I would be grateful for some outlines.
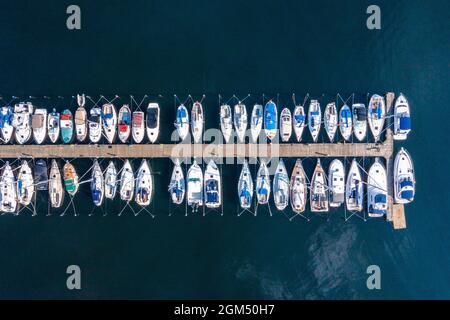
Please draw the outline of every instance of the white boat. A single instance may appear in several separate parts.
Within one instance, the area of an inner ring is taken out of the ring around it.
[[[363,210],[364,192],[364,186],[360,170],[356,159],[353,159],[350,169],[348,173],[346,184],[346,204],[347,210],[352,212],[356,211],[359,212]]]
[[[378,142],[380,138],[384,125],[386,114],[385,99],[381,96],[376,94],[371,97],[369,102],[368,111],[368,120],[371,131],[374,138],[375,142]]]
[[[314,142],[317,142],[321,126],[321,111],[319,102],[316,100],[311,100],[308,111],[308,126],[312,137]]]
[[[194,143],[200,143],[202,142],[203,134],[204,118],[203,109],[202,105],[198,102],[195,102],[192,109],[191,114],[191,128],[194,141]]]
[[[107,103],[109,104],[104,104],[102,107],[102,113],[101,117],[103,124],[103,131],[108,143],[111,144],[113,143],[116,136],[117,128],[117,114],[115,106],[113,104]]]
[[[410,110],[409,104],[406,98],[402,93],[396,100],[394,108],[394,133],[393,138],[396,140],[406,140],[407,136],[411,129],[411,125]]]
[[[115,165],[113,161],[110,161],[107,168],[104,176],[105,192],[105,198],[110,199],[114,199],[116,194],[117,188],[118,179],[117,178],[117,170]]]
[[[225,104],[220,106],[220,123],[221,129],[224,139],[226,143],[229,143],[233,132],[233,124],[231,107],[227,104]]]
[[[152,143],[156,142],[157,139],[159,135],[160,127],[160,108],[158,104],[159,103],[149,103],[147,108],[146,123],[146,130],[149,141]]]
[[[0,178],[0,211],[6,213],[12,213],[16,211],[17,205],[16,189],[15,185],[16,185],[14,174],[12,169],[8,161],[7,161],[4,167],[2,174]]]
[[[175,126],[179,137],[181,141],[185,140],[189,133],[189,116],[187,108],[182,104],[177,108],[176,115],[176,117]]]
[[[246,107],[244,104],[239,103],[234,106],[234,124],[236,132],[236,134],[238,138],[238,142],[243,143],[245,142],[245,137],[247,128],[248,120],[247,112]]]
[[[84,105],[80,105],[75,112],[75,118],[74,116],[75,122],[75,131],[78,142],[83,142],[86,138],[88,133],[87,122],[87,113],[85,108]]]
[[[304,129],[306,125],[306,121],[305,112],[303,106],[299,105],[294,108],[293,123],[294,130],[296,137],[298,143],[302,140],[302,136]]]
[[[308,185],[305,173],[300,159],[298,159],[295,164],[292,173],[290,181],[290,194],[291,206],[292,210],[296,213],[300,213],[304,211],[306,206],[307,198],[307,193]]]
[[[143,159],[141,165],[138,170],[136,175],[135,198],[136,203],[141,206],[148,206],[151,201],[153,190],[153,179],[150,168],[146,159]]]
[[[134,190],[135,182],[133,170],[131,164],[128,159],[126,160],[123,166],[120,177],[120,196],[121,200],[129,202],[132,200],[134,194]]]
[[[340,132],[345,141],[349,141],[351,137],[352,133],[353,126],[352,121],[352,114],[349,106],[345,104],[340,110],[339,123]]]
[[[328,190],[325,173],[322,167],[319,159],[317,159],[317,163],[312,177],[311,182],[310,202],[311,212],[328,212],[329,208],[328,194]]]
[[[367,112],[366,108],[364,104],[359,103],[357,104],[353,104],[352,106],[353,120],[353,128],[356,139],[361,142],[366,138],[367,128]]]
[[[211,159],[208,164],[205,171],[204,178],[204,194],[205,204],[207,208],[219,208],[222,203],[222,184],[220,172],[215,162]]]
[[[256,186],[256,191],[257,199],[259,204],[267,204],[269,201],[271,191],[269,171],[266,164],[264,160],[261,160],[261,163],[257,173]]]
[[[411,157],[407,151],[402,147],[395,157],[394,166],[394,199],[396,203],[404,204],[412,202],[414,200],[415,192],[415,174],[413,164]]]
[[[145,136],[144,114],[144,112],[140,111],[134,111],[132,114],[132,136],[135,143],[141,143],[143,140]]]
[[[23,144],[27,143],[30,139],[32,134],[31,121],[31,117],[33,113],[33,105],[29,102],[23,103],[16,104],[14,108],[13,125],[15,129],[14,134],[15,132],[15,141],[19,144]]]
[[[118,120],[118,135],[119,139],[122,143],[126,143],[127,142],[129,138],[131,133],[132,117],[131,111],[128,105],[124,104],[120,109],[119,111]]]
[[[367,194],[368,216],[371,217],[382,217],[386,215],[388,206],[387,197],[387,175],[386,170],[384,166],[378,158],[376,158],[375,161],[370,168],[368,172],[367,185]]]
[[[48,118],[48,135],[51,142],[55,144],[58,139],[60,134],[60,113],[57,112],[54,108],[53,111],[49,113]]]
[[[273,193],[274,201],[275,205],[278,210],[284,210],[288,206],[289,202],[289,183],[290,183],[288,174],[284,162],[280,157],[274,176],[273,183]]]
[[[345,202],[345,171],[343,163],[339,159],[335,159],[330,163],[329,170],[328,180],[329,186],[329,203],[330,207],[338,207]]]
[[[264,128],[266,136],[269,140],[271,140],[275,138],[277,134],[278,126],[278,117],[276,104],[271,100],[270,101],[266,103],[264,110]]]
[[[47,110],[42,108],[37,108],[34,113],[32,117],[32,123],[31,125],[33,130],[33,134],[34,140],[37,144],[42,144],[44,141],[47,135]]]
[[[10,142],[13,135],[14,128],[13,125],[13,119],[14,115],[13,110],[11,106],[3,106],[0,110],[0,120],[1,138],[2,142],[6,144]]]
[[[256,143],[258,140],[259,136],[261,132],[263,121],[263,106],[259,104],[255,104],[252,111],[250,125],[252,142]]]
[[[58,208],[62,205],[64,197],[64,192],[62,179],[60,171],[57,162],[53,158],[50,170],[49,183],[48,190],[49,188],[49,196],[50,204],[52,208]]]
[[[34,180],[33,176],[32,171],[27,161],[23,160],[18,174],[17,181],[17,194],[18,202],[23,205],[26,206],[30,204],[32,200],[34,193],[35,189]]]
[[[251,207],[253,198],[254,188],[253,182],[250,170],[248,164],[247,160],[244,160],[243,166],[240,175],[238,183],[238,191],[239,201],[241,208],[245,209],[249,209]]]
[[[193,208],[195,211],[198,207],[203,205],[203,176],[202,171],[195,159],[188,171],[187,176],[187,204]]]
[[[94,107],[90,110],[89,123],[89,137],[91,142],[93,143],[97,143],[101,140],[102,134],[102,122],[101,109],[98,107]]]
[[[324,114],[324,126],[328,137],[330,141],[331,142],[335,141],[334,140],[338,125],[338,117],[336,105],[333,101],[332,103],[328,103],[325,109]]]
[[[185,194],[185,180],[183,170],[180,163],[179,159],[176,159],[174,165],[168,190],[170,194],[173,203],[176,204],[180,204],[183,202]]]
[[[280,131],[281,139],[284,143],[285,142],[289,141],[290,138],[292,133],[292,116],[290,111],[288,108],[284,108],[281,113],[280,118]]]
[[[102,204],[105,192],[104,179],[103,173],[101,168],[97,160],[94,160],[94,164],[92,168],[91,185],[91,190],[92,198],[94,205],[99,206]]]

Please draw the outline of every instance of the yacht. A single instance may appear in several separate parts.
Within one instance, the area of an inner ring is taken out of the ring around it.
[[[129,160],[126,160],[123,166],[120,177],[120,196],[121,200],[128,202],[130,202],[133,198],[134,192],[135,180],[133,170],[131,164]]]
[[[375,142],[378,142],[382,133],[386,115],[385,101],[383,97],[379,95],[375,94],[371,98],[369,102],[368,111],[368,120],[371,131],[374,138]]]
[[[181,141],[185,140],[189,133],[189,116],[187,108],[182,104],[177,108],[175,126],[177,130],[178,135]]]
[[[305,126],[306,126],[305,121],[306,118],[304,109],[302,105],[299,105],[294,108],[293,123],[294,130],[296,137],[298,143],[302,140],[302,136]]]
[[[60,171],[57,162],[53,158],[50,170],[49,183],[48,188],[49,192],[50,204],[52,208],[58,208],[62,205],[64,197],[64,192],[62,180]]]
[[[414,200],[415,190],[415,174],[413,164],[411,157],[407,151],[402,147],[395,157],[394,166],[394,199],[396,203],[404,204],[412,202]]]
[[[17,206],[16,183],[13,171],[8,161],[7,161],[4,167],[2,174],[0,178],[0,190],[1,194],[0,199],[0,212],[9,213],[15,213]]]
[[[103,201],[105,191],[104,184],[104,179],[102,170],[97,160],[94,160],[94,164],[92,168],[91,189],[92,198],[93,202],[96,206],[101,206],[101,205]]]
[[[329,208],[328,193],[328,188],[325,173],[321,165],[320,159],[317,159],[317,163],[312,178],[311,183],[311,187],[310,202],[311,212],[328,212]]]
[[[110,161],[104,175],[105,193],[105,198],[108,199],[114,199],[117,191],[117,185],[118,181],[117,176],[117,170],[115,165],[113,161]]]
[[[67,144],[71,142],[72,141],[73,133],[73,118],[72,114],[70,110],[67,109],[62,112],[60,120],[61,134],[61,138],[62,136],[63,143]]]
[[[89,123],[89,137],[91,142],[93,143],[97,143],[101,140],[102,134],[102,122],[101,109],[98,107],[93,107],[90,111],[90,116],[88,121]]]
[[[48,135],[52,143],[56,143],[59,137],[60,133],[60,114],[55,110],[57,109],[53,109],[52,112],[49,113],[48,118],[48,125],[47,123],[48,129]]]
[[[278,121],[277,108],[275,103],[271,100],[270,101],[266,103],[264,110],[264,127],[265,133],[267,138],[271,141],[276,137],[278,128]]]
[[[203,174],[201,169],[196,160],[195,159],[193,163],[187,173],[187,204],[192,207],[193,210],[197,210],[199,206],[203,206]]]
[[[308,125],[313,141],[316,142],[318,138],[321,126],[321,111],[319,102],[316,100],[311,100],[309,107],[308,114]]]
[[[138,144],[142,142],[145,136],[144,116],[144,112],[140,111],[134,111],[132,114],[132,135],[134,142]]]
[[[102,105],[102,111],[101,118],[103,123],[102,127],[103,127],[104,134],[108,143],[111,144],[114,142],[116,136],[117,126],[117,114],[116,109],[114,105],[110,103]]]
[[[338,125],[338,117],[336,105],[333,101],[332,103],[328,103],[325,109],[324,114],[324,126],[328,137],[330,141],[331,142],[335,141],[334,140]]]
[[[396,100],[394,108],[394,133],[393,138],[396,140],[406,140],[407,136],[411,129],[411,125],[410,110],[409,104],[406,98],[402,93]]]
[[[367,194],[368,216],[371,217],[382,217],[386,215],[388,206],[387,197],[387,175],[386,170],[384,166],[381,162],[379,158],[376,158],[375,161],[370,168],[368,172],[367,185]]]
[[[339,124],[340,132],[345,141],[349,141],[351,137],[353,125],[352,124],[352,115],[349,106],[345,104],[341,109],[340,111]]]
[[[247,127],[247,113],[246,106],[243,104],[239,103],[234,106],[234,124],[239,143],[243,143],[245,142],[245,138]]]
[[[69,162],[68,161],[64,164],[63,171],[63,177],[65,188],[69,195],[74,196],[77,192],[79,188],[79,178],[74,166]]]
[[[146,126],[146,130],[149,141],[152,143],[156,142],[157,139],[159,135],[160,127],[160,109],[159,104],[155,103],[149,103],[147,109]]]
[[[263,119],[263,106],[259,104],[255,104],[252,111],[250,125],[252,142],[257,144],[260,133],[262,129]]]
[[[34,140],[36,144],[42,144],[47,136],[47,110],[42,108],[37,108],[32,116],[31,125],[33,130],[33,134]]]
[[[27,161],[23,160],[18,174],[17,181],[17,194],[18,202],[24,206],[28,206],[32,201],[35,189],[34,181],[32,171]]]
[[[175,204],[180,204],[183,202],[185,194],[185,180],[183,170],[180,163],[179,159],[176,159],[175,162],[168,190],[171,196],[172,202]]]
[[[138,170],[136,175],[135,198],[136,203],[141,206],[148,206],[151,201],[153,190],[153,177],[150,168],[146,159],[143,159],[141,165]]]
[[[290,111],[288,108],[284,108],[281,113],[280,120],[280,133],[282,142],[288,142],[291,136],[292,132],[292,116]]]
[[[348,211],[355,212],[361,212],[363,209],[364,186],[360,170],[356,159],[353,159],[350,169],[348,173],[346,184],[346,206]]]
[[[354,104],[352,105],[353,117],[353,128],[356,139],[361,142],[366,138],[367,126],[367,111],[365,105],[363,104],[357,103],[359,104]]]
[[[191,114],[191,126],[194,143],[201,143],[202,141],[203,135],[204,117],[203,108],[200,102],[195,102],[192,109]]]
[[[87,118],[87,114],[86,110],[84,106],[84,98],[80,98],[78,101],[79,105],[76,111],[75,112],[75,128],[76,138],[78,142],[84,142],[86,138],[88,133]]]
[[[218,208],[221,206],[222,202],[221,177],[220,172],[215,162],[211,159],[208,164],[205,171],[204,178],[204,194],[205,204],[207,208]]]
[[[34,181],[37,192],[38,190],[43,191],[48,190],[49,179],[47,163],[43,159],[39,159],[35,162],[34,169]]]
[[[238,185],[238,191],[239,201],[241,208],[245,209],[249,209],[251,207],[252,203],[254,189],[253,182],[251,174],[247,160],[244,160],[243,166],[240,175]]]
[[[334,159],[331,163],[329,167],[328,184],[329,182],[329,207],[339,207],[344,202],[345,198],[345,171],[343,163],[339,159]]]
[[[125,104],[120,108],[118,118],[118,136],[119,140],[123,143],[127,143],[129,139],[131,132],[132,119],[130,107],[126,104]]]
[[[269,171],[266,164],[264,160],[261,160],[261,163],[259,169],[257,173],[256,186],[256,191],[257,199],[259,204],[267,204],[269,201],[271,189],[270,182],[270,178]]]
[[[230,142],[230,139],[232,135],[232,125],[233,127],[232,114],[231,107],[227,104],[225,104],[220,106],[220,124],[222,133],[224,137],[225,142],[228,143]]]
[[[278,210],[284,210],[288,206],[289,202],[289,178],[284,162],[280,157],[274,176],[273,183],[273,193],[274,201],[275,205]]]
[[[300,213],[305,211],[305,208],[307,200],[307,194],[308,184],[304,170],[300,159],[298,159],[295,164],[292,173],[290,181],[290,192],[291,206],[292,210],[296,213]]]
[[[14,129],[13,124],[13,119],[14,115],[13,110],[11,106],[3,106],[0,110],[0,127],[2,142],[6,144],[10,142],[12,138]]]
[[[31,117],[33,113],[33,105],[29,102],[23,103],[16,104],[14,108],[13,125],[15,129],[15,141],[19,144],[25,144],[30,140],[32,132],[31,123]]]

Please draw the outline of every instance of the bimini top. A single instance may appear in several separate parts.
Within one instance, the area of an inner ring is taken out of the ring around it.
[[[400,117],[400,129],[403,130],[410,130],[411,128],[411,121],[410,117],[404,116],[402,117]]]
[[[156,108],[149,108],[147,112],[147,127],[152,129],[157,127],[157,123],[158,109]]]
[[[360,121],[365,121],[367,118],[367,113],[366,108],[361,106],[362,107],[359,107],[355,108],[356,112],[357,120]]]
[[[377,194],[375,197],[375,203],[379,203],[383,204],[387,202],[386,201],[387,199],[385,194]]]

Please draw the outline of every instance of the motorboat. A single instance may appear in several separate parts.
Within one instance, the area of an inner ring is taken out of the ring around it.
[[[353,126],[354,134],[357,140],[361,142],[366,138],[367,128],[367,111],[365,105],[360,103],[357,103],[352,105],[353,119]]]
[[[261,163],[257,173],[256,184],[256,191],[257,199],[259,204],[267,204],[269,201],[271,191],[269,171],[265,161],[261,159]]]
[[[73,164],[67,161],[66,162],[63,167],[63,177],[64,185],[66,190],[70,196],[76,196],[74,195],[78,192],[79,186],[79,178],[75,168]]]
[[[278,210],[284,210],[288,206],[289,202],[289,183],[290,183],[288,174],[284,162],[280,157],[274,176],[273,183],[273,193],[274,201],[275,205]]]
[[[222,202],[221,177],[220,172],[216,163],[211,159],[208,164],[205,171],[204,178],[204,192],[205,206],[208,208],[218,208],[221,206]]]
[[[101,118],[103,123],[102,124],[104,134],[108,143],[111,144],[114,142],[116,136],[117,128],[117,114],[116,109],[114,105],[110,103],[109,103],[102,105],[102,111]]]
[[[75,128],[76,138],[78,142],[84,142],[86,138],[88,133],[87,118],[87,113],[85,108],[83,104],[76,109],[75,114]]]
[[[340,207],[344,203],[345,199],[345,169],[343,163],[339,159],[335,159],[330,163],[328,175],[329,191],[329,207]]]
[[[62,112],[60,120],[61,134],[61,135],[63,142],[67,144],[71,142],[73,137],[73,119],[72,112],[67,109]]]
[[[146,123],[146,130],[149,141],[152,143],[156,142],[157,139],[159,135],[160,127],[160,108],[158,104],[159,103],[149,103],[147,108]]]
[[[300,213],[305,211],[306,204],[307,200],[307,194],[308,184],[306,176],[300,159],[298,159],[295,164],[292,173],[290,181],[290,194],[291,206],[292,210],[296,213]]]
[[[275,103],[271,100],[270,101],[266,103],[264,110],[264,127],[265,133],[267,138],[271,141],[276,137],[278,128],[278,121],[277,108]]]
[[[314,142],[317,142],[321,126],[321,111],[319,102],[316,100],[311,100],[309,107],[308,114],[308,126],[312,137]]]
[[[306,120],[305,113],[304,109],[302,105],[297,105],[294,110],[293,121],[293,126],[297,141],[298,142],[302,141],[302,136],[304,129],[306,125]]]
[[[347,176],[346,187],[346,206],[348,211],[355,212],[359,212],[363,210],[364,192],[364,186],[363,181],[359,167],[358,163],[354,158]]]
[[[331,142],[333,142],[335,137],[336,132],[338,127],[338,115],[336,105],[334,102],[330,102],[332,103],[328,103],[325,109],[324,114],[324,124],[325,130],[330,141]]]
[[[151,201],[153,190],[153,177],[150,168],[146,159],[143,159],[141,165],[138,170],[136,175],[135,198],[136,203],[141,206],[148,206]]]
[[[369,102],[368,109],[368,120],[371,131],[374,138],[375,142],[379,142],[381,134],[383,130],[386,114],[386,110],[385,101],[383,97],[379,95],[375,94],[371,98]]]
[[[396,140],[406,140],[409,133],[411,129],[411,125],[410,110],[409,104],[406,98],[402,93],[396,100],[394,108],[394,133],[393,138]]]
[[[34,113],[32,116],[31,125],[33,130],[33,134],[34,140],[36,144],[42,144],[47,136],[47,110],[43,108],[36,108]]]
[[[26,160],[23,160],[18,174],[17,181],[17,194],[18,202],[24,206],[28,206],[32,201],[35,189],[34,181],[32,171]]]
[[[91,189],[92,199],[95,206],[101,206],[104,197],[105,191],[104,182],[104,178],[102,170],[97,160],[94,160],[94,163],[92,168],[91,185],[90,184]]]
[[[320,159],[317,159],[317,163],[311,180],[311,185],[310,202],[311,212],[328,212],[329,208],[328,193],[328,188],[325,173],[321,165]]]
[[[176,204],[180,204],[183,202],[185,194],[186,189],[185,184],[185,180],[183,170],[180,163],[179,159],[175,159],[174,167],[172,172],[171,179],[170,181],[168,190],[171,197],[173,203]]]
[[[288,108],[284,108],[281,113],[280,118],[280,133],[282,142],[288,142],[291,136],[292,132],[292,116],[290,111]]]
[[[241,208],[245,209],[249,209],[251,207],[252,203],[254,189],[253,182],[251,174],[247,160],[244,161],[241,172],[239,178],[238,187],[238,191],[239,201]]]
[[[118,181],[117,176],[118,176],[116,167],[113,161],[110,161],[104,175],[105,191],[105,198],[108,199],[114,199],[116,194]]]
[[[199,206],[203,206],[203,177],[202,170],[195,159],[188,171],[187,176],[187,204],[193,208],[193,210],[197,210]]]
[[[60,114],[55,110],[57,109],[53,109],[52,112],[49,113],[48,118],[48,125],[47,123],[48,131],[48,135],[52,143],[56,143],[59,137],[60,133]]]
[[[201,103],[197,102],[195,102],[191,111],[191,128],[194,141],[194,143],[201,143],[202,141],[203,136],[204,118],[203,108]]]
[[[132,120],[132,116],[130,108],[127,104],[125,104],[120,108],[118,118],[118,137],[121,142],[124,143],[128,142],[131,132]]]
[[[263,121],[263,106],[259,104],[255,104],[252,111],[250,125],[252,142],[255,143],[258,141],[259,136],[261,132]]]
[[[133,170],[131,164],[129,160],[126,160],[121,171],[120,178],[120,196],[121,200],[128,202],[130,202],[133,198],[134,192],[135,180]]]
[[[132,136],[135,143],[141,143],[143,140],[145,136],[144,116],[144,112],[140,111],[134,111],[132,114]]]
[[[0,190],[1,194],[0,199],[0,212],[7,213],[15,213],[17,206],[16,183],[13,171],[8,161],[4,164],[4,168],[0,178]]]
[[[221,129],[224,139],[226,143],[229,143],[233,132],[233,124],[231,107],[227,104],[225,104],[220,106],[220,123]]]
[[[2,142],[6,144],[10,142],[12,138],[14,130],[13,123],[13,116],[14,118],[13,108],[10,106],[3,106],[0,110],[0,124],[1,138]]]
[[[236,132],[236,134],[238,138],[238,142],[243,143],[245,142],[245,138],[247,127],[248,119],[246,107],[244,104],[240,103],[234,106],[234,124]]]
[[[176,117],[175,126],[179,137],[181,141],[184,141],[187,137],[189,133],[189,116],[187,108],[182,103],[177,109],[176,113]]]
[[[92,143],[97,143],[101,140],[102,134],[102,120],[101,109],[98,107],[94,107],[90,110],[89,123],[89,138]]]
[[[349,141],[351,137],[352,133],[353,126],[352,121],[352,114],[350,108],[346,103],[340,110],[339,124],[340,132],[345,141]]]
[[[35,186],[37,191],[44,191],[48,190],[49,181],[48,170],[47,164],[45,160],[41,159],[39,159],[35,162],[34,167],[34,180]]]
[[[15,141],[19,144],[23,144],[27,143],[30,139],[32,134],[31,119],[33,112],[33,105],[29,102],[25,103],[21,102],[23,103],[16,104],[14,108],[13,125],[15,129],[14,134],[15,132]]]
[[[51,164],[49,180],[49,185],[48,185],[50,204],[52,208],[58,208],[62,205],[64,198],[64,192],[62,179],[60,171],[56,160],[53,159]]]
[[[394,197],[395,203],[405,204],[413,201],[415,194],[415,174],[412,160],[410,154],[402,147],[397,154],[394,161]]]
[[[379,158],[376,158],[375,161],[370,168],[368,172],[367,185],[367,194],[368,216],[371,217],[382,217],[386,215],[388,206],[387,197],[387,175],[386,170],[384,166],[381,162]]]

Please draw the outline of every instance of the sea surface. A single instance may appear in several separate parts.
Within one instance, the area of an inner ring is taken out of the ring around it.
[[[162,129],[160,142],[169,143],[177,103],[188,98],[203,100],[207,128],[219,127],[219,104],[236,96],[242,99],[249,95],[247,106],[273,98],[280,105],[293,109],[292,92],[300,102],[307,94],[320,100],[323,106],[340,94],[344,100],[351,96],[366,103],[367,93],[404,92],[411,104],[413,129],[407,141],[395,144],[395,148],[405,147],[413,157],[417,182],[416,200],[406,207],[407,229],[396,231],[383,219],[364,220],[339,209],[323,217],[311,214],[290,221],[285,214],[260,206],[256,217],[246,212],[240,216],[235,189],[241,165],[229,164],[221,166],[224,182],[224,210],[185,215],[185,208],[171,205],[167,191],[172,165],[168,159],[150,160],[155,179],[156,192],[148,211],[135,216],[128,207],[118,216],[124,204],[116,200],[94,210],[89,192],[89,184],[84,184],[74,200],[77,216],[70,207],[62,218],[62,210],[48,212],[47,195],[41,191],[37,198],[37,217],[24,210],[18,216],[4,215],[0,217],[0,298],[134,299],[450,299],[450,197],[448,165],[448,125],[450,93],[450,2],[445,0],[423,1],[254,1],[86,1],[77,0],[81,10],[81,30],[67,30],[66,23],[68,1],[0,1],[0,94],[6,104],[13,95],[37,105],[60,110],[77,107],[72,95],[84,92],[96,102],[101,94],[111,100],[118,94],[117,105],[130,102],[130,93],[138,102],[146,95],[144,102],[158,101],[162,109]],[[66,267],[77,264],[81,269],[82,290],[67,290]],[[381,8],[381,30],[368,30],[366,8],[375,3]],[[369,290],[366,285],[369,265],[378,265],[381,270],[381,290]],[[81,175],[91,166],[92,160],[70,159]],[[306,172],[311,175],[316,159],[304,159]],[[295,159],[287,159],[288,172],[292,170]],[[366,169],[373,159],[359,159]],[[71,200],[66,196],[65,208]]]

